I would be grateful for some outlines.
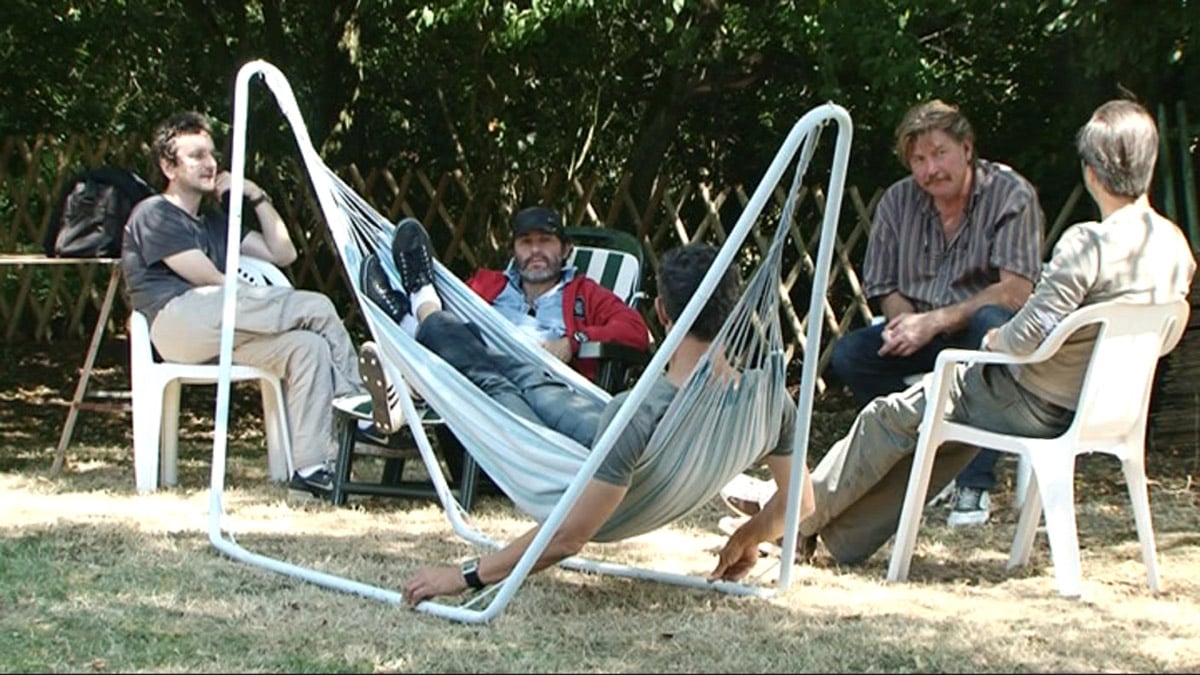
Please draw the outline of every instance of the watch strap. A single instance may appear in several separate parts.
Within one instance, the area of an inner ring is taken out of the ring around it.
[[[477,590],[482,589],[486,586],[481,580],[478,573],[479,562],[479,558],[473,558],[462,563],[461,569],[463,577],[468,587]]]

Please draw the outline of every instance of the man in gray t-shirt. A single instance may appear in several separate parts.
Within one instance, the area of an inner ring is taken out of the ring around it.
[[[201,208],[206,197],[227,192],[231,184],[228,172],[218,170],[211,130],[207,119],[195,112],[173,114],[157,128],[152,147],[153,157],[167,182],[162,194],[141,201],[130,215],[123,238],[122,266],[133,309],[146,315],[154,347],[165,360],[184,363],[211,362],[219,353],[227,245],[225,215]],[[332,493],[332,473],[328,464],[337,454],[332,429],[332,399],[362,391],[354,347],[332,303],[322,294],[279,286],[261,287],[237,285],[233,361],[275,373],[282,379],[293,465],[292,487],[318,496]],[[240,242],[240,252],[284,267],[296,259],[296,251],[284,223],[264,190],[248,179],[243,192],[260,225],[260,231],[245,231]]]
[[[407,294],[394,291],[383,299],[370,298],[381,307],[402,307],[419,321],[415,338],[515,414],[554,429],[590,447],[612,419],[626,395],[619,395],[605,406],[570,391],[565,385],[547,376],[542,368],[488,349],[474,328],[443,310],[434,286],[427,233],[414,219],[397,227],[392,252]],[[634,468],[646,450],[654,432],[680,386],[686,381],[738,301],[740,290],[735,270],[728,270],[673,355],[664,374],[654,383],[652,391],[635,413],[534,566],[534,572],[575,554],[594,537],[630,491]],[[460,566],[442,566],[420,569],[405,583],[404,596],[411,603],[492,583],[506,578],[538,532],[539,525],[500,550]],[[690,243],[664,254],[658,275],[657,315],[668,332],[702,281],[718,252],[711,246]],[[758,543],[775,540],[782,534],[787,490],[780,490],[780,496],[733,533],[722,551],[713,579],[737,579],[748,573],[758,559]],[[761,452],[777,481],[786,486],[790,471],[795,406],[786,401],[780,432]],[[376,411],[386,410],[386,383],[375,373],[367,373],[365,380]],[[802,501],[811,507],[811,495]]]

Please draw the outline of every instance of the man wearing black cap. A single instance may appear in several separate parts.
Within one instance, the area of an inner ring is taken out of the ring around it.
[[[571,252],[571,244],[565,233],[561,215],[541,205],[520,210],[512,220],[511,250],[513,263],[508,270],[479,269],[466,283],[522,331],[526,331],[557,357],[591,379],[595,378],[597,365],[594,359],[576,359],[580,345],[586,341],[615,342],[642,351],[649,350],[649,333],[641,315],[610,291],[565,263]]]

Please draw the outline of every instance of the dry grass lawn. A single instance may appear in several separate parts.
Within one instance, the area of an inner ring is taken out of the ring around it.
[[[1200,670],[1200,494],[1190,480],[1196,473],[1196,448],[1154,449],[1151,453],[1152,501],[1165,592],[1149,594],[1117,464],[1103,457],[1082,459],[1077,488],[1086,595],[1081,601],[1058,598],[1044,536],[1028,568],[1008,573],[1003,567],[1014,528],[1007,487],[997,493],[992,524],[962,531],[945,527],[943,511],[929,511],[907,585],[884,583],[889,547],[858,568],[838,567],[823,559],[798,569],[792,589],[772,599],[744,599],[644,582],[550,570],[530,580],[499,619],[486,626],[458,625],[398,607],[330,591],[223,558],[206,539],[212,390],[195,386],[187,395],[180,487],[140,497],[134,490],[128,414],[84,413],[67,472],[56,480],[46,476],[64,409],[53,404],[72,392],[72,368],[83,348],[47,351],[9,348],[2,355],[6,376],[0,386],[0,665],[3,671],[179,671],[695,672],[815,671],[820,672],[968,671],[975,672],[1120,671],[1184,672]],[[435,502],[378,498],[346,508],[289,504],[285,488],[267,483],[253,391],[239,389],[235,398],[227,506],[238,540],[247,549],[393,588],[416,566],[467,557],[473,548],[456,538]],[[692,574],[706,573],[723,538],[716,526],[725,509],[715,502],[677,525],[629,542],[588,548],[593,556]],[[529,524],[502,499],[488,496],[476,508],[477,523],[499,538],[513,536]],[[822,400],[814,434],[814,454],[844,428],[847,413]],[[119,366],[102,373],[117,388],[125,376]],[[768,582],[776,572],[769,557],[758,565]],[[104,356],[120,363],[123,346],[117,342]]]

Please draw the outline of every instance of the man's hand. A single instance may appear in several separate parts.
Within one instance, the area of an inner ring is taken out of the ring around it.
[[[940,326],[933,312],[927,313],[902,313],[890,319],[882,332],[883,347],[877,352],[881,356],[905,357],[914,353],[928,344],[940,331]]]
[[[231,181],[232,179],[230,171],[220,171],[215,178],[215,189],[218,196],[222,195],[231,189]],[[253,201],[264,195],[263,190],[255,183],[249,179],[244,179],[244,197],[248,200]]]
[[[750,572],[760,557],[758,543],[754,538],[745,535],[746,524],[739,528],[731,535],[718,555],[718,563],[708,577],[708,581],[737,581]]]
[[[467,585],[460,568],[451,566],[423,567],[414,573],[405,583],[403,589],[403,595],[406,602],[411,605],[415,605],[421,601],[440,596],[460,593],[466,589]]]
[[[998,334],[999,328],[991,328],[986,333],[979,348],[985,351],[993,350],[992,344],[993,345],[996,338],[994,337]]]
[[[572,352],[569,337],[563,337],[558,339],[542,342],[542,347],[548,351],[561,361],[568,364],[572,358]]]

